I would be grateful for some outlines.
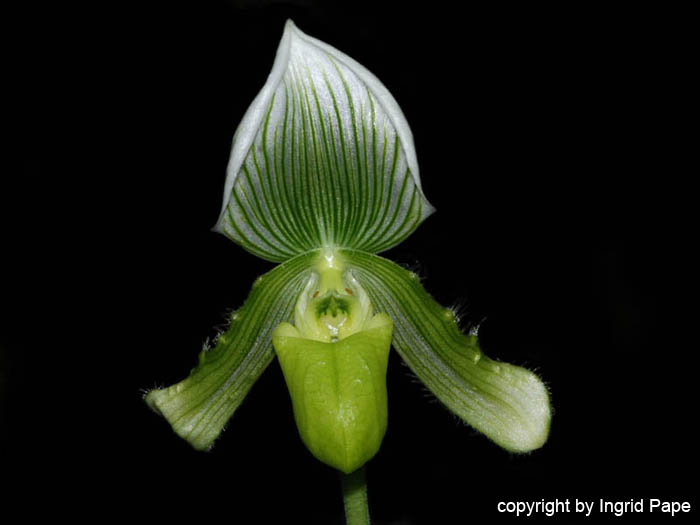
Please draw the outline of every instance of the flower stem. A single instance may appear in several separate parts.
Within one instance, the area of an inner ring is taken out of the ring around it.
[[[342,478],[344,505],[347,525],[370,525],[370,520],[367,496],[367,490],[365,474],[365,466],[349,474],[343,474]]]

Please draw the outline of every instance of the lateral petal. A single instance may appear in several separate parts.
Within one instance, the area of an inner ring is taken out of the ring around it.
[[[541,447],[547,441],[551,417],[549,394],[541,380],[533,373],[524,368],[492,360],[483,354],[476,336],[462,333],[451,311],[439,305],[424,289],[415,275],[392,262],[378,256],[347,250],[343,255],[347,263],[370,297],[376,310],[386,312],[394,321],[393,345],[415,374],[452,412],[500,446],[512,452],[527,452]]]
[[[318,255],[310,252],[283,263],[258,279],[243,306],[232,315],[230,327],[218,337],[215,347],[201,352],[198,364],[186,379],[167,388],[153,390],[147,393],[145,400],[152,409],[164,416],[178,435],[189,442],[195,449],[202,450],[210,448],[255,382],[275,356],[271,341],[272,332],[280,323],[291,319],[297,298],[308,278],[311,263]]]

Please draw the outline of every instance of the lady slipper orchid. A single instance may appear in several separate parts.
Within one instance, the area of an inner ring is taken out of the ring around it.
[[[261,373],[277,355],[285,378],[301,439],[315,457],[347,475],[346,506],[349,522],[366,520],[363,478],[357,472],[379,450],[387,425],[386,371],[389,349],[392,345],[420,380],[456,415],[500,446],[512,452],[527,452],[542,446],[549,432],[550,406],[547,389],[536,375],[526,369],[487,358],[480,348],[476,333],[462,333],[451,310],[441,306],[423,289],[417,275],[376,254],[395,246],[411,234],[434,210],[423,194],[411,131],[395,99],[371,72],[343,53],[301,32],[288,20],[268,80],[247,111],[234,136],[225,185],[223,207],[215,229],[255,255],[281,264],[256,280],[245,304],[230,316],[230,324],[211,349],[204,349],[189,377],[169,387],[150,391],[145,398],[148,405],[167,419],[175,432],[197,449],[209,449]]]

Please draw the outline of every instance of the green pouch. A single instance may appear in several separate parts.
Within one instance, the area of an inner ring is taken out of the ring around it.
[[[387,427],[387,404],[386,375],[393,325],[391,318],[381,312],[371,318],[360,331],[334,342],[324,342],[304,337],[297,328],[288,323],[281,323],[273,334],[273,343],[291,396],[296,423],[303,442],[317,459],[346,473],[356,470],[377,453]]]

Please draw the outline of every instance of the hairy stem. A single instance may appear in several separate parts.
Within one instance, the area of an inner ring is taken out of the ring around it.
[[[367,496],[367,490],[365,472],[365,466],[349,474],[342,474],[343,495],[346,520],[346,525],[370,525],[370,520]]]

